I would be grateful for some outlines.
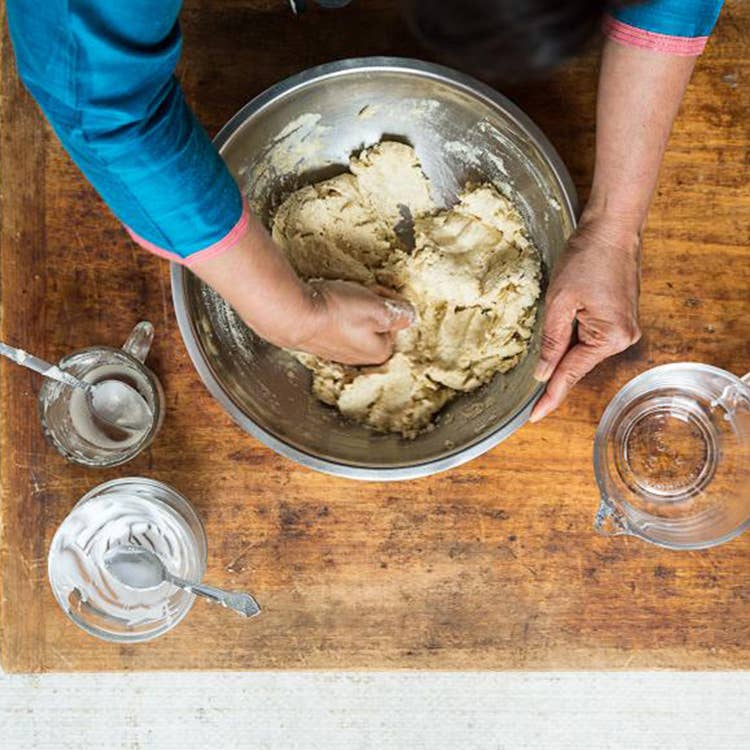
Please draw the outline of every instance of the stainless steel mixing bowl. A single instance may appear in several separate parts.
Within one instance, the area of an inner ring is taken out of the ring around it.
[[[517,194],[523,214],[548,273],[558,259],[575,224],[575,191],[566,168],[544,135],[515,105],[482,83],[447,68],[417,61],[389,58],[367,58],[337,62],[306,71],[275,86],[248,103],[220,132],[215,141],[253,208],[266,222],[280,199],[303,184],[345,171],[350,154],[385,137],[413,144],[438,200],[449,206],[468,181],[490,181]],[[182,266],[172,265],[172,289],[179,325],[190,355],[209,391],[242,428],[281,454],[314,469],[346,477],[379,480],[407,479],[439,472],[472,459],[500,442],[524,423],[543,388],[531,377],[538,354],[541,310],[529,356],[509,374],[496,376],[487,386],[456,399],[441,412],[434,429],[409,442],[392,435],[379,435],[347,420],[311,396],[309,373],[288,355],[253,335],[219,297]]]

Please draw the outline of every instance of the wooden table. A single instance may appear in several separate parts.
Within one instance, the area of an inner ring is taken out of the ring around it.
[[[120,344],[135,321],[149,317],[158,328],[152,364],[165,383],[168,411],[164,429],[151,450],[121,469],[93,471],[69,465],[44,441],[35,415],[39,378],[23,369],[2,364],[2,663],[8,671],[277,668],[750,668],[750,538],[745,536],[715,550],[676,554],[630,539],[605,540],[591,532],[597,497],[590,458],[595,425],[607,402],[625,381],[651,365],[687,359],[705,361],[738,373],[750,368],[750,219],[748,106],[750,3],[729,1],[688,91],[668,152],[645,243],[642,304],[643,341],[597,369],[558,413],[537,426],[528,426],[481,459],[443,475],[399,484],[357,483],[310,472],[276,455],[235,426],[205,391],[183,347],[171,307],[168,265],[136,248],[68,159],[17,79],[6,36],[2,54],[2,338],[53,358],[92,343]],[[78,498],[98,482],[125,475],[145,475],[173,484],[191,498],[206,524],[210,542],[208,581],[254,591],[265,606],[264,616],[249,622],[199,602],[184,623],[164,637],[144,645],[107,645],[78,630],[56,605],[46,578],[46,557],[52,534]],[[421,55],[390,3],[358,0],[348,10],[290,18],[282,2],[193,1],[184,10],[185,52],[180,76],[201,120],[212,133],[252,96],[289,74],[326,60],[368,54]],[[583,198],[591,177],[596,55],[574,61],[548,81],[508,92],[545,130],[568,164]]]

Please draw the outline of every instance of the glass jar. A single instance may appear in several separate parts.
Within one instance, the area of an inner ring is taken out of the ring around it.
[[[60,360],[59,367],[87,382],[94,383],[107,379],[117,379],[136,389],[146,401],[153,417],[148,427],[137,432],[115,428],[99,421],[89,408],[84,392],[57,381],[46,379],[39,393],[39,410],[43,431],[47,439],[67,460],[90,467],[113,467],[129,461],[150,445],[161,427],[164,416],[164,393],[158,378],[144,363],[150,349],[153,338],[153,325],[144,320],[136,326],[121,349],[103,346],[93,347],[77,351]]]
[[[188,581],[200,581],[205,571],[207,556],[207,542],[203,525],[187,499],[170,486],[151,479],[132,477],[109,481],[94,488],[77,503],[55,533],[48,556],[48,575],[55,598],[70,619],[87,632],[104,640],[116,642],[138,642],[152,639],[175,627],[185,616],[193,604],[195,596],[167,582],[150,589],[134,589],[123,584],[108,571],[104,564],[104,555],[112,546],[137,545],[146,547],[159,556],[169,572]]]
[[[595,437],[594,464],[602,500],[594,525],[604,535],[629,534],[670,549],[696,549],[715,546],[731,539],[750,526],[750,375],[740,378],[719,368],[697,363],[676,363],[653,368],[630,381],[614,397],[603,414]]]

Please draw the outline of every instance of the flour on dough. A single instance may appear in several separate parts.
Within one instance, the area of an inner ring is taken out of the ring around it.
[[[468,186],[451,209],[437,211],[430,192],[430,185],[411,146],[385,140],[350,159],[350,172],[303,188],[290,195],[274,215],[272,236],[285,250],[298,273],[305,278],[340,279],[391,286],[412,303],[416,311],[416,323],[396,335],[394,355],[380,367],[351,367],[297,352],[298,359],[313,372],[313,392],[322,401],[338,408],[341,413],[378,431],[399,433],[410,439],[429,426],[434,415],[457,394],[477,389],[496,373],[510,371],[525,355],[533,328],[540,291],[540,258],[529,238],[521,216],[510,201],[489,184]],[[402,242],[394,228],[406,217],[414,219],[415,248],[410,251]]]

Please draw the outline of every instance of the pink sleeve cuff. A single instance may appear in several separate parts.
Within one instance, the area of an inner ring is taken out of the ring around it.
[[[228,233],[220,240],[209,246],[184,257],[170,251],[161,248],[136,234],[129,227],[125,226],[126,231],[137,244],[158,256],[186,266],[191,267],[205,260],[214,258],[231,249],[244,237],[248,230],[249,224],[249,210],[246,202],[243,198],[243,208],[240,218]]]
[[[684,37],[667,35],[649,31],[627,24],[608,15],[605,17],[603,29],[606,36],[615,41],[627,46],[636,47],[669,54],[684,56],[696,56],[702,53],[708,40],[708,36],[694,37]]]

